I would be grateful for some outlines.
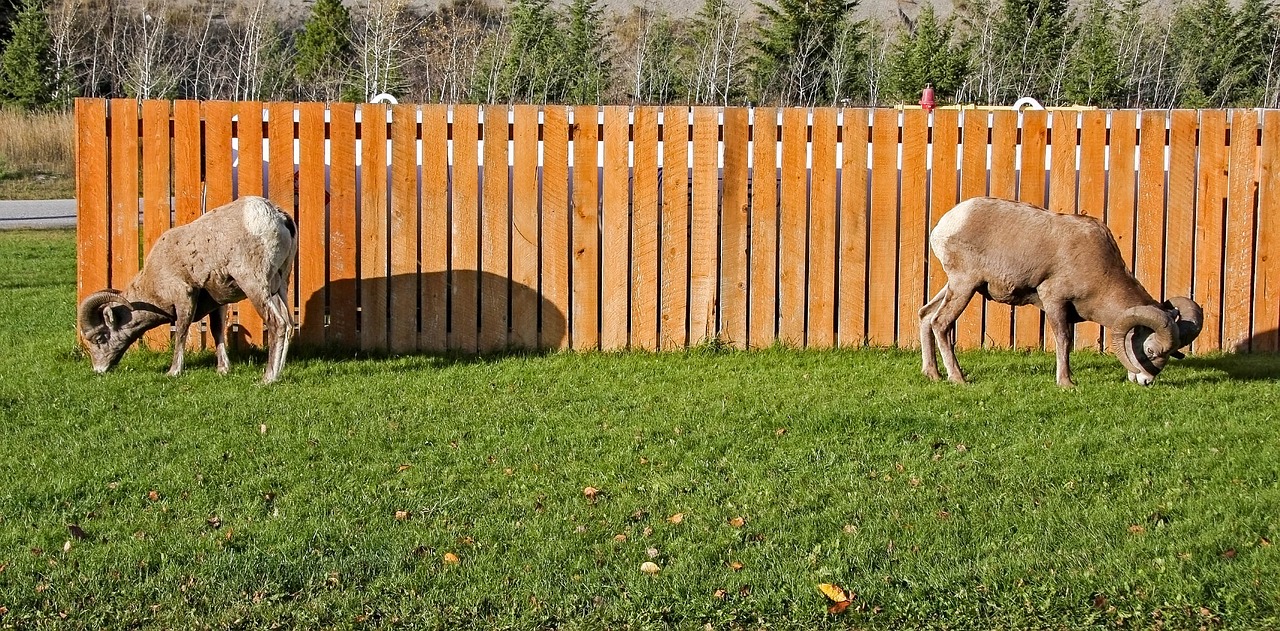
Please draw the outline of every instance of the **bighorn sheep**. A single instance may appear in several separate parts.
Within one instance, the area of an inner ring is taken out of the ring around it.
[[[1174,298],[1162,304],[1153,299],[1126,267],[1112,234],[1102,223],[1088,216],[1058,214],[1028,204],[993,198],[974,198],[962,202],[942,216],[930,237],[930,244],[949,280],[942,290],[919,311],[924,374],[934,380],[940,379],[934,352],[937,340],[949,380],[963,384],[964,377],[955,358],[954,343],[949,334],[976,291],[990,300],[1011,305],[1033,304],[1044,311],[1055,335],[1057,384],[1066,388],[1073,385],[1068,358],[1074,323],[1091,320],[1110,329],[1113,349],[1129,373],[1129,380],[1151,386],[1170,356],[1182,358],[1178,349],[1188,346],[1201,330],[1202,308],[1188,298]]]
[[[224,341],[223,305],[248,298],[268,326],[268,355],[263,383],[275,382],[284,364],[294,325],[285,296],[297,249],[296,228],[292,219],[273,203],[260,197],[244,197],[208,212],[189,224],[175,227],[162,234],[149,253],[143,267],[124,290],[106,289],[90,294],[79,305],[77,322],[80,335],[97,373],[105,372],[117,363],[128,347],[150,328],[175,323],[176,330],[170,376],[182,371],[188,327],[207,315],[215,343],[218,372],[224,374],[230,369]]]

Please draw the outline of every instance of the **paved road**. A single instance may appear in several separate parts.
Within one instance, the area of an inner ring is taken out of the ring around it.
[[[0,229],[35,228],[67,228],[76,226],[76,203],[74,199],[64,200],[43,200],[37,201],[15,200],[0,200]]]

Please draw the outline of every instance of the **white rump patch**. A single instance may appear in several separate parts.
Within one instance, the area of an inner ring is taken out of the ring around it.
[[[244,197],[243,220],[244,226],[248,233],[260,240],[263,244],[268,246],[277,242],[280,238],[280,231],[285,228],[281,224],[276,212],[269,202],[259,197]]]

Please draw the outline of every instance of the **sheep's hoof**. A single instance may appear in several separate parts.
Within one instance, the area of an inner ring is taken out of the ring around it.
[[[967,384],[965,377],[961,374],[957,373],[953,375],[948,375],[948,380],[952,383],[962,385]]]
[[[1059,379],[1057,383],[1060,388],[1067,389],[1071,389],[1076,386],[1075,382],[1068,378],[1069,379]]]
[[[180,375],[182,371],[182,368],[170,368],[166,374],[170,377],[176,377]]]
[[[941,380],[941,376],[936,368],[926,368],[922,370],[922,374],[928,378],[932,381],[937,381]]]
[[[227,375],[230,370],[229,366],[223,365],[219,365],[217,368],[217,373],[220,375]]]

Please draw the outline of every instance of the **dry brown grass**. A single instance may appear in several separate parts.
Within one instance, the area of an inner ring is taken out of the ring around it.
[[[0,108],[0,171],[9,177],[42,174],[73,176],[75,171],[74,122],[73,112],[28,113],[20,110]]]

